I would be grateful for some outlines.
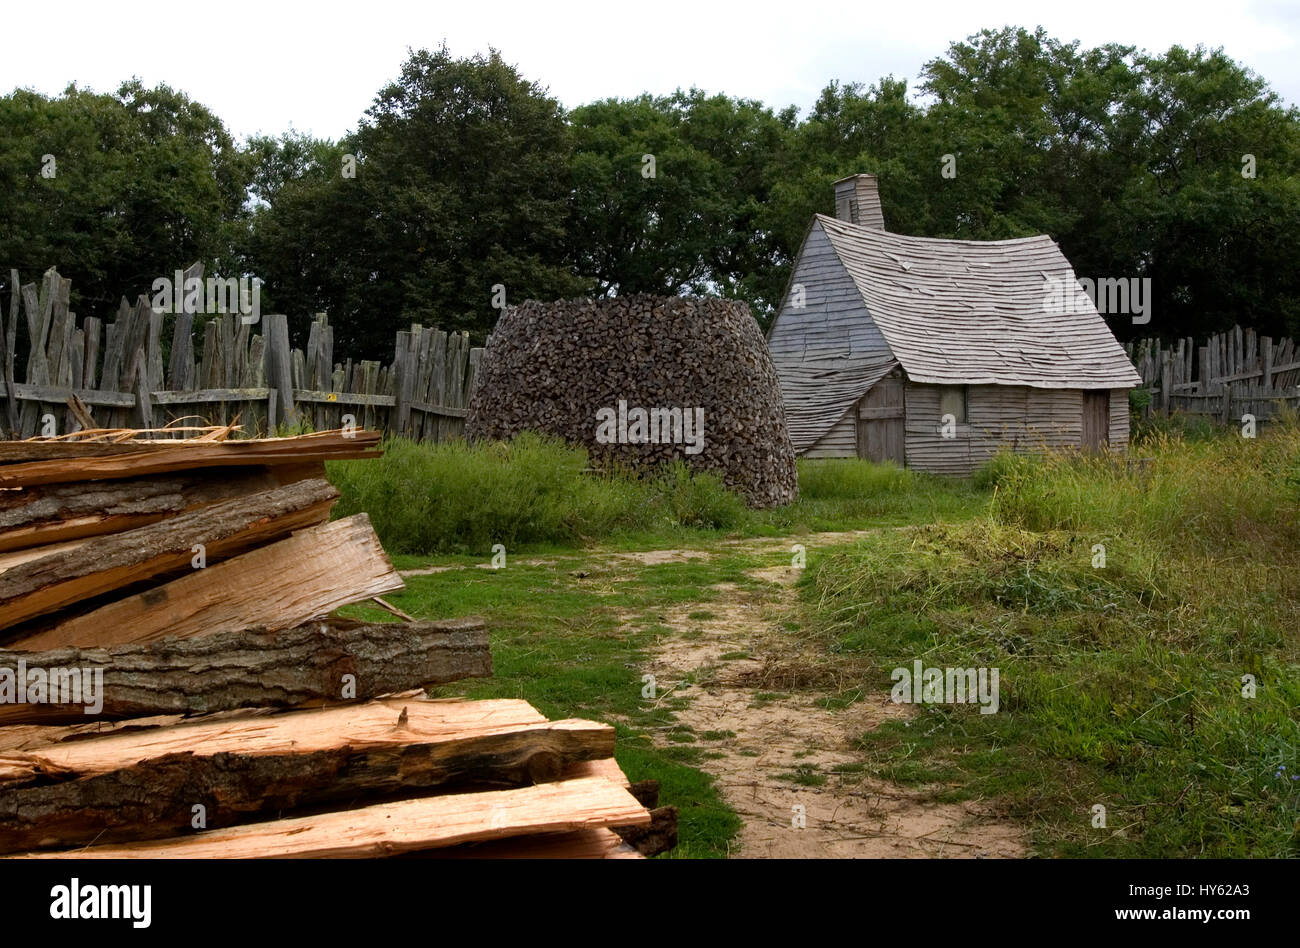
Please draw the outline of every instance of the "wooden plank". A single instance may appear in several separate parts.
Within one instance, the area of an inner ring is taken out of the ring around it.
[[[372,858],[491,839],[627,825],[649,825],[650,814],[623,788],[599,777],[547,783],[516,789],[418,798],[339,812],[230,827],[163,841],[94,846],[67,853],[82,858]],[[61,858],[65,853],[29,853],[32,858]]]
[[[3,379],[5,386],[6,407],[9,437],[14,438],[20,437],[21,432],[16,401],[13,395],[14,389],[14,365],[16,358],[16,339],[17,325],[20,314],[20,279],[17,269],[10,269],[11,291],[9,317],[4,327],[4,348],[0,355],[3,360]]]
[[[136,397],[129,393],[104,391],[81,388],[72,388],[50,385],[38,385],[26,383],[15,383],[11,390],[6,383],[5,394],[12,390],[17,400],[51,403],[64,402],[69,396],[74,394],[86,404],[123,408],[130,408],[136,406]]]
[[[288,712],[133,731],[72,742],[9,757],[10,766],[28,766],[56,782],[0,791],[0,852],[187,835],[196,803],[205,806],[209,831],[297,809],[358,802],[399,793],[479,787],[517,787],[557,779],[569,762],[612,755],[615,734],[609,725],[579,720],[484,724],[476,702],[437,702],[415,696],[333,708]],[[449,727],[443,717],[454,708],[462,719]]]
[[[91,484],[57,484],[0,492],[0,553],[132,529],[212,502],[271,488],[279,483],[266,469],[247,472],[200,473],[160,478],[155,477]]]
[[[14,567],[0,574],[0,629],[9,627],[86,599],[189,567],[196,545],[202,545],[212,562],[325,520],[339,493],[324,480],[309,480],[224,501],[156,523],[112,535],[92,538],[75,550],[56,553]]]
[[[326,615],[345,605],[404,588],[403,581],[392,566],[366,514],[359,514],[298,532],[293,536],[182,576],[170,582],[111,603],[11,643],[11,647],[35,650],[74,646],[106,646],[221,633],[256,627],[272,631],[296,626]]]
[[[256,466],[333,459],[357,459],[381,456],[375,448],[381,438],[378,432],[358,430],[349,438],[340,430],[285,438],[234,440],[222,442],[155,442],[151,448],[124,453],[78,459],[76,463],[60,460],[21,462],[0,466],[0,487],[20,487],[52,483],[105,480],[207,467]]]
[[[251,387],[249,388],[235,388],[201,389],[189,391],[160,391],[149,393],[154,405],[216,403],[263,400],[268,397],[270,390],[264,387]]]
[[[336,403],[346,405],[390,407],[396,405],[396,398],[392,396],[362,393],[313,391],[302,389],[296,389],[293,394],[294,400],[299,402],[326,403]]]
[[[30,284],[21,288],[29,333],[29,352],[26,378],[27,382],[42,385],[49,382],[45,351],[48,329],[50,296],[48,292],[49,274],[47,273],[39,295],[35,285]],[[24,437],[29,437],[37,431],[40,412],[40,405],[28,404],[22,408],[20,427]]]
[[[278,394],[276,405],[276,420],[281,424],[293,424],[295,419],[293,396],[292,358],[289,343],[287,316],[273,314],[264,317],[265,375],[268,387],[276,390]]]
[[[492,666],[487,629],[480,619],[466,619],[405,623],[366,623],[334,617],[275,633],[259,629],[99,648],[40,651],[0,650],[0,666],[16,672],[21,661],[28,667],[79,669],[94,677],[102,672],[101,707],[89,715],[85,700],[0,704],[0,719],[4,724],[74,722],[81,728],[89,723],[134,717],[134,726],[143,726],[142,716],[177,714],[191,715],[247,708],[291,708],[367,699],[467,678],[491,676]],[[21,730],[0,728],[0,745],[27,738]],[[13,756],[0,752],[0,770]]]
[[[538,834],[429,850],[410,854],[410,858],[469,859],[641,859],[645,858],[616,833],[607,829],[590,829],[566,833]]]

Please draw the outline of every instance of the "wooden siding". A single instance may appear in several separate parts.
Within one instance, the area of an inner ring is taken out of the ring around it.
[[[811,228],[800,253],[791,283],[791,291],[787,296],[770,331],[768,343],[774,363],[795,362],[832,358],[844,358],[889,353],[889,347],[879,329],[869,317],[860,292],[837,255],[820,223],[815,223]],[[804,308],[796,309],[793,303],[796,286],[804,287]]]
[[[1110,403],[1110,451],[1115,452],[1126,452],[1130,435],[1130,421],[1128,389],[1112,389]]]
[[[854,456],[855,438],[847,441],[847,454],[841,454],[845,444],[844,431],[831,432],[870,387],[896,364],[881,333],[867,314],[860,293],[839,260],[820,224],[813,224],[806,238],[791,281],[791,289],[769,333],[768,344],[780,380],[788,428],[795,451],[813,456]],[[803,286],[804,308],[793,306],[796,290]],[[832,453],[811,454],[814,448]]]
[[[857,404],[855,403],[844,414],[825,434],[801,456],[809,458],[855,458],[857,454]]]
[[[970,474],[1005,446],[1018,450],[1034,451],[1046,448],[1078,448],[1082,437],[1082,390],[1032,388],[1025,386],[972,385],[969,389],[968,423],[957,426],[955,438],[945,440],[940,433],[939,386],[909,382],[906,393],[906,436],[907,466],[934,473],[961,475]]]

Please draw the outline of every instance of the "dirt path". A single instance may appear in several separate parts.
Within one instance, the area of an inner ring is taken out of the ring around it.
[[[722,795],[744,821],[734,855],[745,857],[1015,857],[1026,853],[1023,829],[997,820],[976,803],[935,803],[924,791],[892,785],[866,774],[852,750],[852,741],[888,718],[909,716],[910,710],[879,693],[832,712],[817,705],[819,696],[854,684],[843,680],[845,669],[833,667],[781,626],[794,600],[795,568],[779,567],[750,571],[749,575],[766,583],[759,591],[721,584],[717,600],[672,608],[659,617],[673,631],[659,639],[651,668],[661,695],[685,696],[690,702],[675,714],[679,723],[693,728],[699,745],[714,753],[699,766],[717,779]],[[808,542],[808,537],[745,542],[761,553],[788,549],[792,542]]]

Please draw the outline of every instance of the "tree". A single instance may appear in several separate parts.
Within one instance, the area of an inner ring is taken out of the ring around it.
[[[123,84],[114,96],[69,87],[62,96],[51,98],[22,89],[0,99],[0,187],[7,199],[0,203],[0,265],[18,268],[24,279],[35,279],[51,265],[73,280],[73,307],[89,315],[109,316],[122,296],[148,292],[154,280],[199,260],[211,267],[234,266],[233,245],[239,231],[250,164],[214,113],[164,85],[150,90],[135,80]]]
[[[489,55],[457,60],[445,49],[412,52],[396,81],[380,91],[357,131],[340,144],[335,157],[355,156],[355,178],[308,160],[309,173],[276,186],[272,205],[256,216],[252,261],[278,307],[296,313],[322,309],[332,315],[338,342],[355,355],[381,356],[390,353],[394,331],[413,321],[473,332],[480,342],[495,322],[494,287],[503,286],[507,301],[572,295],[586,288],[564,265],[564,226],[568,211],[569,136],[559,104],[492,51]]]
[[[789,250],[767,227],[767,204],[771,200],[775,171],[787,146],[796,115],[792,108],[778,115],[758,102],[713,96],[694,89],[669,96],[602,101],[575,109],[570,115],[574,143],[570,255],[577,273],[591,277],[600,293],[713,293],[746,300],[761,318],[770,310],[782,289],[771,276],[789,257]]]

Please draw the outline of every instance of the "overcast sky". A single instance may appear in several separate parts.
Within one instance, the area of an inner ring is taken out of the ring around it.
[[[6,40],[0,50],[0,90],[21,86],[56,95],[71,81],[98,91],[113,91],[122,80],[138,75],[148,85],[167,83],[214,109],[236,136],[294,129],[334,139],[354,127],[380,87],[395,77],[409,47],[435,47],[445,40],[456,57],[493,48],[569,106],[609,96],[623,97],[691,87],[807,109],[829,80],[873,82],[888,73],[914,81],[921,65],[955,41],[986,27],[1043,25],[1055,37],[1092,46],[1114,41],[1160,52],[1175,44],[1217,46],[1267,79],[1289,105],[1300,101],[1300,3],[1295,0],[1224,0],[1146,4],[1138,0],[1095,0],[1074,4],[1000,0],[882,2],[658,0],[433,2],[377,0],[319,0],[309,3],[233,0],[203,6],[164,2],[64,0],[5,5]]]

